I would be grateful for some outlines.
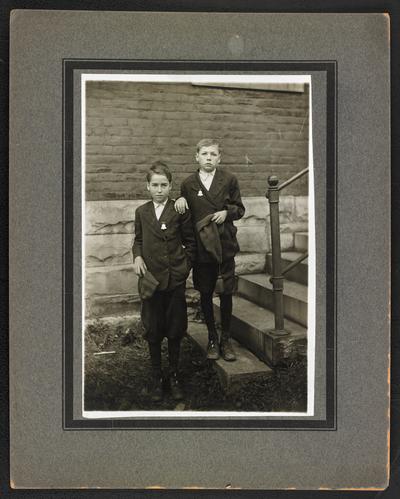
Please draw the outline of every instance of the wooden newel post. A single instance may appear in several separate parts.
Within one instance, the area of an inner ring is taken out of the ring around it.
[[[266,196],[269,202],[270,212],[271,240],[272,262],[272,275],[270,279],[273,287],[274,314],[275,320],[275,329],[270,331],[277,335],[285,335],[289,333],[284,328],[283,290],[283,280],[281,264],[280,224],[279,215],[279,187],[278,189],[279,179],[274,175],[268,176],[268,190]]]

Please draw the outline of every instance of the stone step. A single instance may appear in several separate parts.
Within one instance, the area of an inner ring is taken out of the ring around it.
[[[283,336],[278,336],[271,332],[274,327],[274,316],[272,312],[251,302],[240,296],[233,296],[233,311],[231,329],[232,337],[252,352],[260,359],[272,366],[284,361],[295,358],[299,355],[305,355],[307,347],[307,329],[300,325],[287,319],[285,321],[285,328],[290,334]],[[219,297],[214,298],[214,307],[217,319],[220,320]]]
[[[270,281],[270,275],[264,274],[251,274],[239,276],[237,292],[240,296],[264,308],[271,310],[274,308],[273,301],[273,296],[272,285]],[[307,302],[308,296],[308,290],[305,285],[286,280],[284,282],[283,297],[284,313],[285,317],[306,327],[307,327],[307,318],[308,306]]]
[[[222,359],[213,361],[222,386],[227,390],[231,390],[240,383],[244,381],[248,381],[260,377],[269,376],[273,373],[272,369],[236,341],[232,340],[233,347],[235,351],[237,358],[234,362],[227,362]],[[207,330],[204,323],[189,322],[188,331],[188,337],[192,340],[206,353],[208,338]]]
[[[307,252],[308,250],[308,232],[298,232],[294,233],[294,248],[298,251],[303,252]]]
[[[308,285],[308,257],[291,270],[285,274],[285,278],[288,280],[294,281],[304,285]],[[296,260],[304,253],[291,251],[293,252],[282,252],[281,255],[282,269],[283,269]],[[266,268],[268,273],[272,275],[272,257],[271,253],[267,253]]]

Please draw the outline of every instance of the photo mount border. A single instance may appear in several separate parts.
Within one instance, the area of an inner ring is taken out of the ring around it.
[[[276,430],[285,431],[296,430],[319,431],[324,430],[337,431],[337,358],[336,354],[337,318],[336,296],[337,270],[337,89],[337,60],[319,61],[221,61],[165,60],[161,61],[145,60],[63,59],[62,78],[62,143],[63,147],[62,170],[62,350],[62,411],[64,430],[172,430],[216,429],[239,430]],[[326,73],[327,88],[326,137],[326,339],[326,419],[270,419],[266,420],[242,417],[238,419],[204,417],[171,419],[108,418],[100,419],[74,419],[73,410],[73,372],[74,367],[73,350],[74,337],[73,326],[73,215],[74,121],[73,117],[74,101],[74,70],[95,70],[171,72],[204,71],[221,72],[248,72],[253,74],[258,71],[291,72],[310,71]]]

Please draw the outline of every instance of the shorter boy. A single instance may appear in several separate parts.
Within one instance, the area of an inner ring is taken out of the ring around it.
[[[181,215],[174,210],[174,203],[169,197],[172,185],[172,178],[169,168],[165,163],[159,161],[154,163],[147,174],[147,188],[150,193],[152,200],[139,207],[135,215],[135,237],[133,246],[134,270],[139,279],[139,290],[142,299],[141,316],[145,332],[145,337],[148,342],[152,369],[151,396],[153,401],[161,401],[162,394],[161,343],[164,337],[168,338],[169,380],[171,395],[176,401],[182,399],[184,395],[178,376],[178,366],[181,340],[187,329],[187,310],[185,293],[186,281],[195,258],[196,246],[191,219],[189,211]],[[148,282],[154,283],[156,288],[152,295],[143,298],[145,286]]]

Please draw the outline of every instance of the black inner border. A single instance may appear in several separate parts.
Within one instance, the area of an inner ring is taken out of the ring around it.
[[[62,111],[63,131],[63,225],[62,229],[63,305],[62,315],[63,319],[63,429],[68,430],[151,429],[156,430],[175,429],[225,429],[256,430],[264,429],[283,430],[336,430],[336,412],[337,408],[336,385],[336,258],[337,208],[336,200],[337,186],[337,61],[196,61],[93,60],[65,59],[63,63],[63,107]],[[73,126],[74,90],[73,86],[74,70],[94,70],[139,71],[149,70],[154,72],[173,71],[249,72],[253,73],[269,71],[284,72],[325,71],[327,76],[327,129],[326,146],[327,182],[326,197],[327,204],[326,217],[326,294],[326,418],[322,420],[249,419],[245,417],[238,419],[182,419],[138,419],[98,419],[76,420],[73,415],[73,292],[73,266],[74,262],[73,247]]]

